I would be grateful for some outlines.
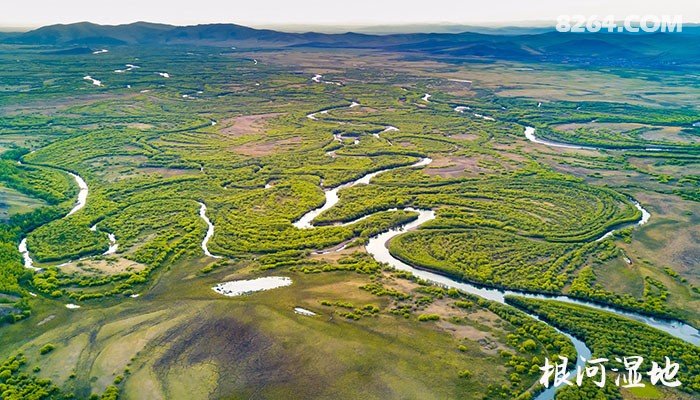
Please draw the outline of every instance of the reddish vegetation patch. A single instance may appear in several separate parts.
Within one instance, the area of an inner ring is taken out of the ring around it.
[[[475,93],[472,90],[472,82],[467,79],[461,79],[448,78],[448,79],[441,81],[437,84],[435,86],[442,92],[450,94],[454,96],[464,97],[467,98],[474,97]]]
[[[479,138],[479,135],[475,134],[463,133],[464,134],[459,134],[451,135],[450,138],[461,140],[473,141]]]
[[[269,113],[267,114],[249,115],[226,119],[221,122],[222,127],[219,131],[224,134],[238,136],[263,132],[266,121],[277,116],[282,115],[281,113]]]
[[[153,128],[153,125],[144,123],[127,123],[126,126],[130,128],[136,129],[145,130]]]
[[[102,260],[87,260],[70,262],[60,267],[62,272],[70,274],[73,273],[88,275],[114,275],[122,273],[136,272],[143,271],[146,267],[145,265],[123,258],[110,257]]]
[[[497,315],[487,310],[465,310],[454,306],[454,300],[448,297],[441,298],[437,298],[425,308],[421,308],[415,313],[420,314],[437,314],[442,317],[436,324],[437,327],[453,336],[455,338],[460,341],[466,339],[479,343],[483,352],[491,354],[496,354],[498,349],[506,348],[505,344],[501,343],[489,333],[490,329],[499,325],[501,321]],[[403,293],[412,293],[415,295],[419,295],[415,290],[421,286],[409,280],[392,278],[384,275],[385,279],[382,283],[387,287]],[[471,321],[476,321],[480,325],[488,328],[479,328],[475,324],[454,323],[453,317],[457,319],[465,318]]]
[[[147,167],[143,167],[138,169],[139,172],[147,174],[154,174],[159,175],[166,178],[188,174],[194,174],[198,173],[198,170],[188,169],[167,168]]]
[[[434,160],[430,167],[425,170],[425,173],[429,175],[436,175],[444,177],[453,177],[477,174],[481,172],[487,173],[492,171],[488,169],[480,167],[478,158],[446,157],[442,157]]]
[[[363,106],[362,105],[360,106],[351,108],[346,111],[347,112],[351,115],[360,115],[374,113],[380,111],[375,108]]]
[[[286,151],[291,149],[298,148],[298,146],[302,141],[300,137],[293,137],[269,142],[259,143],[250,143],[233,147],[232,150],[237,153],[249,156],[263,156]]]

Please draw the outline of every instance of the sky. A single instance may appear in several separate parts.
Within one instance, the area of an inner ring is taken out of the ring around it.
[[[372,25],[427,24],[445,23],[481,25],[555,21],[558,16],[564,14],[598,15],[603,16],[612,15],[620,21],[630,14],[641,15],[683,15],[683,22],[700,22],[700,7],[697,0],[469,0],[348,0],[342,1],[298,0],[54,0],[4,0],[5,4],[0,12],[0,27],[35,27],[58,23],[67,23],[87,21],[103,24],[117,24],[144,21],[184,25],[207,23],[234,23],[251,26],[316,25]]]

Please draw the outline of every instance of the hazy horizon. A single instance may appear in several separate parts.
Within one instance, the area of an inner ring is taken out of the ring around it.
[[[126,25],[136,23],[144,23],[161,24],[177,26],[190,26],[208,24],[235,24],[260,29],[270,29],[291,32],[304,32],[313,30],[319,32],[346,32],[352,30],[362,32],[390,30],[395,27],[397,31],[416,30],[427,27],[442,28],[447,30],[459,27],[476,27],[486,29],[515,28],[531,29],[553,28],[554,21],[513,21],[486,23],[454,23],[446,22],[424,23],[367,24],[311,24],[248,24],[235,21],[216,21],[187,24],[177,24],[159,21],[141,20],[136,20],[113,24],[101,23],[88,20],[83,21],[61,22],[30,26],[18,26],[0,25],[0,32],[19,32],[32,30],[46,26],[62,24],[66,25],[80,23],[91,23],[108,26]]]
[[[553,23],[559,15],[612,16],[621,20],[630,15],[682,15],[685,23],[700,22],[700,9],[694,0],[668,0],[662,4],[655,0],[619,0],[614,4],[601,0],[545,0],[513,3],[507,0],[492,0],[486,4],[482,1],[466,0],[462,1],[434,0],[428,4],[415,0],[406,1],[390,0],[379,2],[372,0],[356,0],[351,3],[314,0],[300,0],[292,3],[276,0],[264,0],[243,4],[235,4],[222,0],[157,0],[146,2],[139,0],[125,0],[115,3],[100,4],[96,9],[93,0],[66,0],[59,2],[44,0],[29,0],[7,6],[0,17],[0,26],[4,30],[30,29],[53,24],[64,24],[87,21],[99,24],[115,25],[143,21],[176,25],[191,25],[211,23],[232,23],[254,27],[300,29],[307,27],[326,28],[336,30],[340,27],[355,28],[367,28],[376,26],[445,25],[460,25],[490,27],[505,26],[546,26]]]

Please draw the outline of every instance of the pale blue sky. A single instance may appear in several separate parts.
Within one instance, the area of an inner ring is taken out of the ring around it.
[[[237,23],[254,26],[267,25],[314,24],[357,25],[431,23],[487,24],[492,23],[534,21],[553,21],[560,14],[613,15],[620,20],[630,14],[683,15],[684,22],[700,21],[700,6],[697,0],[541,0],[350,0],[343,1],[299,0],[152,0],[5,0],[0,13],[0,26],[32,27],[56,23],[87,21],[106,24],[115,24],[133,22],[139,20],[176,24],[191,24],[217,22]]]

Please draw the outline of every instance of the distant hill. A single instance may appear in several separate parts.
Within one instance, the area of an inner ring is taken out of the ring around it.
[[[698,66],[700,59],[700,26],[685,26],[683,33],[628,34],[620,33],[560,33],[548,30],[543,32],[533,28],[494,28],[494,34],[466,32],[458,33],[409,33],[378,35],[355,33],[313,33],[284,32],[267,29],[258,29],[232,24],[212,24],[189,26],[175,26],[143,22],[112,26],[84,22],[68,25],[53,25],[22,33],[0,35],[0,42],[8,44],[68,47],[87,47],[133,45],[197,45],[248,48],[292,47],[376,49],[380,50],[411,53],[418,56],[452,59],[483,58],[528,61],[540,61],[638,67],[662,67]]]
[[[490,34],[493,35],[513,35],[536,34],[554,31],[554,27],[543,23],[538,26],[501,26],[495,27],[474,25],[452,24],[403,24],[359,26],[355,25],[275,25],[269,26],[266,28],[286,32],[304,32],[315,31],[327,33],[341,33],[352,32],[375,35],[407,34],[414,33],[462,33],[466,32]]]
[[[61,24],[48,26],[10,37],[5,39],[4,43],[43,45],[108,45],[141,44],[158,41],[157,37],[164,32],[171,31],[175,27],[168,25],[140,22],[124,25],[111,26],[107,25],[100,25],[86,22],[65,25]]]

